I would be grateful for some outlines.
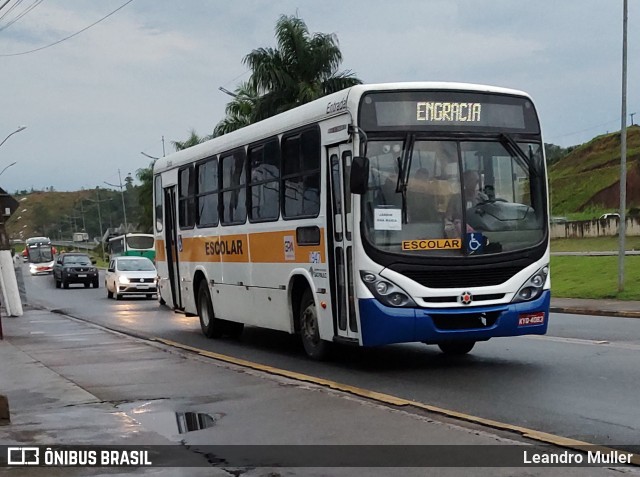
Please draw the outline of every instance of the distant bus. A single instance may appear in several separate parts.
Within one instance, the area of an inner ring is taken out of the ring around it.
[[[155,262],[155,240],[152,234],[131,233],[110,238],[108,242],[108,250],[111,257],[123,255],[126,256],[144,256]]]
[[[47,237],[33,237],[26,240],[25,247],[23,254],[24,258],[29,264],[30,273],[33,275],[45,273],[51,273],[53,266],[54,256],[56,253],[56,249],[52,245],[50,239]]]

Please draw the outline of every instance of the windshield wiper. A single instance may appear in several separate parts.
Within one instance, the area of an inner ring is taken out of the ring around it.
[[[407,190],[409,179],[409,174],[411,167],[412,150],[415,139],[413,136],[408,135],[404,142],[405,146],[403,150],[402,158],[398,157],[397,159],[398,165],[398,178],[396,186],[396,193],[402,193],[402,224],[408,224],[407,209]]]
[[[517,142],[509,135],[503,132],[500,136],[500,140],[507,150],[509,152],[514,155],[526,164],[528,168],[533,174],[538,175],[539,171],[538,165],[534,162],[533,158],[533,154],[530,147],[529,152],[530,156],[527,156]]]

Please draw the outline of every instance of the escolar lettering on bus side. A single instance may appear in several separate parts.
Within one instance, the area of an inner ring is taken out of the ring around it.
[[[212,242],[205,242],[205,251],[206,255],[243,255],[243,243],[242,239],[230,240],[223,240]]]

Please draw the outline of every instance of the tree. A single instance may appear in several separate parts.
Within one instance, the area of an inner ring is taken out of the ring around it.
[[[338,71],[342,58],[336,34],[315,33],[311,35],[304,21],[294,16],[282,15],[276,23],[276,35],[277,48],[263,48],[255,49],[242,60],[252,71],[250,79],[236,90],[236,97],[226,106],[227,117],[216,126],[214,134],[219,135],[288,110],[326,95],[362,83],[350,70]],[[246,114],[249,107],[251,114]]]
[[[138,218],[139,227],[141,231],[149,233],[152,231],[153,223],[153,161],[149,167],[136,170],[136,175],[140,183],[140,185],[137,190],[138,203],[140,207],[140,214]]]
[[[196,145],[201,143],[211,138],[211,136],[206,136],[202,137],[198,136],[198,135],[194,129],[190,129],[190,136],[184,141],[172,141],[172,145],[173,145],[176,151],[182,150]]]
[[[253,122],[253,115],[259,98],[257,91],[246,82],[240,85],[235,91],[235,95],[233,100],[226,105],[226,118],[219,122],[214,129],[213,136],[216,137],[241,128]]]
[[[563,158],[567,154],[567,150],[559,146],[549,143],[544,144],[546,160],[548,165],[551,165]]]

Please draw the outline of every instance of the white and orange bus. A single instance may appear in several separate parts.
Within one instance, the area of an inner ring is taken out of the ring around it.
[[[300,334],[306,352],[313,358],[323,358],[331,341],[368,346],[407,342],[435,343],[446,353],[465,354],[477,343],[494,337],[547,333],[550,297],[548,207],[543,139],[533,100],[524,92],[488,86],[451,83],[392,83],[355,86],[158,160],[154,168],[155,232],[160,301],[188,314],[199,315],[203,333],[209,337],[240,334],[245,324]]]

